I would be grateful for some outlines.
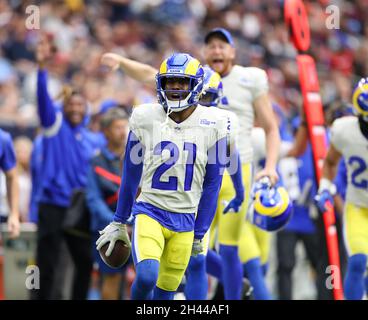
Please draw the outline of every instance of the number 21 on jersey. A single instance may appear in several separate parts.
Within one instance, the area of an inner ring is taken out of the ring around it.
[[[169,176],[168,181],[161,181],[161,176],[168,170],[176,164],[179,158],[179,147],[175,143],[168,141],[162,141],[154,147],[154,155],[162,155],[163,151],[166,150],[170,153],[169,159],[160,165],[153,174],[151,187],[155,189],[164,190],[169,190],[174,191],[178,189],[178,177],[174,176]],[[187,160],[185,167],[184,186],[184,191],[190,191],[191,189],[194,171],[194,165],[196,158],[197,145],[185,141],[183,151],[188,153]]]

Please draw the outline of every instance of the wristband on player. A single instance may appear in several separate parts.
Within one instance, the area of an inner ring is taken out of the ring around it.
[[[318,193],[320,193],[326,190],[333,196],[336,195],[337,189],[336,190],[336,185],[328,179],[326,178],[322,178],[320,181],[319,186]]]

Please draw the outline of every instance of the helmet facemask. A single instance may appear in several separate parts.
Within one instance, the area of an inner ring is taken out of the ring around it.
[[[200,94],[200,90],[202,87],[202,77],[176,74],[162,74],[157,76],[157,90],[159,101],[164,107],[168,112],[179,112],[184,110],[191,106],[198,104]]]

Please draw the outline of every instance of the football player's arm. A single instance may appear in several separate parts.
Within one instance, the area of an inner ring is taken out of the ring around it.
[[[119,222],[125,224],[130,216],[132,207],[135,200],[139,185],[143,169],[143,154],[144,150],[142,145],[136,135],[130,130],[127,143],[124,160],[122,177],[118,200],[117,208],[113,219],[115,222]]]
[[[327,154],[323,164],[322,171],[322,179],[326,179],[330,181],[332,183],[336,175],[338,165],[340,160],[342,156],[340,152],[336,149],[332,143],[331,143],[327,152]]]
[[[217,208],[217,200],[221,185],[223,172],[226,165],[226,138],[222,138],[208,151],[208,161],[206,167],[206,172],[203,183],[202,193],[198,208],[194,231],[194,238],[201,240],[210,227]]]
[[[264,176],[269,176],[271,180],[272,184],[276,184],[278,177],[276,170],[276,166],[279,154],[280,146],[280,138],[279,131],[277,123],[275,119],[274,113],[267,93],[263,93],[254,100],[254,105],[256,116],[257,121],[262,128],[264,129],[266,137],[266,161],[265,168],[257,174],[256,179],[258,179]]]
[[[343,158],[341,158],[338,165],[337,170],[337,172],[334,181],[337,191],[337,196],[341,197],[342,202],[343,202],[346,196],[347,182],[348,184],[347,177],[347,172],[345,162]]]
[[[110,223],[113,216],[114,212],[109,208],[104,199],[98,183],[95,171],[95,167],[92,163],[88,172],[87,177],[87,182],[86,195],[87,205],[91,213],[92,219],[105,222],[102,224],[106,225]]]
[[[324,161],[322,169],[322,176],[319,182],[319,186],[317,195],[316,195],[315,199],[317,206],[321,212],[325,212],[328,208],[326,203],[330,202],[332,206],[334,203],[334,198],[333,198],[336,193],[336,187],[333,181],[334,177],[335,177],[338,164],[341,157],[341,153],[336,149],[332,143],[331,143],[327,152],[327,155]]]
[[[223,212],[226,213],[232,209],[233,211],[238,212],[242,203],[244,200],[244,189],[242,177],[242,169],[239,151],[234,147],[232,150],[227,167],[227,170],[230,175],[235,191],[235,198],[231,200],[224,210]]]
[[[114,53],[107,53],[102,56],[101,61],[102,64],[108,66],[113,70],[117,70],[118,68],[122,69],[125,74],[130,77],[140,82],[148,85],[153,88],[157,87],[155,79],[158,70],[154,68],[149,65],[135,61]]]
[[[237,149],[234,149],[231,155],[230,156],[230,161],[227,168],[228,171],[232,180],[233,185],[237,195],[240,194],[244,194],[244,188],[242,178],[242,168],[241,164],[240,155]],[[230,169],[235,165],[234,170]]]

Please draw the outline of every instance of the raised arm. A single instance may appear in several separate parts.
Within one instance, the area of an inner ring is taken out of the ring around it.
[[[101,64],[109,67],[113,70],[122,69],[126,75],[140,82],[148,85],[153,88],[157,87],[155,79],[158,70],[154,68],[149,65],[135,61],[114,53],[107,53],[102,56],[101,60]]]
[[[42,37],[40,41],[37,46],[36,54],[36,58],[38,63],[39,68],[37,74],[37,92],[38,112],[40,120],[42,127],[48,129],[52,127],[56,122],[56,112],[53,104],[48,92],[47,87],[47,71],[45,66],[48,59],[50,59],[51,53],[51,46],[49,42],[46,37]]]
[[[40,118],[41,126],[44,128],[50,128],[55,124],[56,120],[56,112],[54,106],[50,97],[48,93],[47,86],[47,71],[39,68],[37,75],[37,93],[38,109],[38,113]]]

